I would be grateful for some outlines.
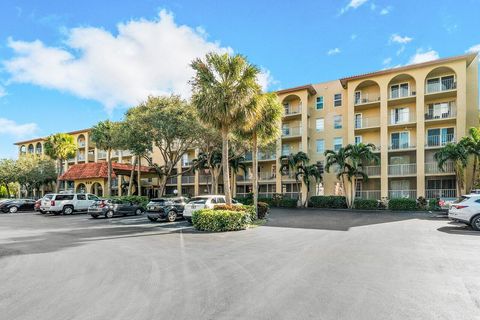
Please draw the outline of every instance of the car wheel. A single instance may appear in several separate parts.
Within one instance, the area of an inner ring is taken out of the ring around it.
[[[97,219],[98,217],[98,215],[91,215],[92,218]]]
[[[114,216],[114,212],[111,210],[110,210],[106,212],[105,215],[106,218],[112,218]]]
[[[65,206],[62,211],[64,215],[65,214],[69,214],[67,215],[73,214],[74,210],[71,206]]]
[[[142,209],[138,208],[137,210],[136,208],[135,215],[139,215],[143,214],[143,213]]]
[[[18,208],[14,206],[10,208],[9,207],[9,212],[12,213],[16,213],[18,210]]]
[[[167,213],[167,219],[169,222],[173,222],[176,221],[177,215],[178,214],[174,211],[172,210]]]
[[[45,214],[46,212],[42,210],[39,210],[39,211],[41,214]]]
[[[479,231],[480,231],[480,215],[478,215],[474,217],[471,221],[471,225],[474,230]]]
[[[156,222],[158,219],[157,218],[149,217],[147,218],[152,222]]]

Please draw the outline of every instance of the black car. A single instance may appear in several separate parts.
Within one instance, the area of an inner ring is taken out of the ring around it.
[[[27,199],[13,199],[11,200],[5,201],[1,203],[0,204],[0,211],[4,213],[15,213],[19,211],[33,211],[34,209],[35,204],[35,200]]]
[[[111,218],[115,216],[125,216],[129,214],[137,215],[141,215],[144,211],[141,205],[123,201],[116,199],[109,199],[105,200],[98,200],[93,203],[88,209],[88,213],[94,218],[98,218],[99,216],[103,216],[106,218]]]
[[[165,219],[170,222],[174,222],[178,217],[182,217],[185,205],[188,201],[188,198],[184,197],[173,197],[171,198],[165,198],[151,199],[147,206],[147,216],[149,220],[153,222],[159,219]]]

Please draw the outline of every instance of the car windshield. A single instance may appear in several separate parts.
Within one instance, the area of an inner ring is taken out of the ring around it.
[[[53,196],[52,194],[48,194],[44,196],[43,199],[46,200],[51,200]]]
[[[470,197],[466,196],[461,196],[461,197],[457,199],[457,200],[453,202],[454,204],[459,203],[466,201],[470,199]]]
[[[189,203],[198,204],[205,204],[208,199],[207,198],[195,197],[191,199],[190,199]]]

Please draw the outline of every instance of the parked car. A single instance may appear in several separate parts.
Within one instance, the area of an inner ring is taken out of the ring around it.
[[[184,208],[187,202],[188,202],[188,198],[184,197],[176,197],[172,198],[165,198],[151,199],[147,206],[147,216],[149,220],[153,222],[161,219],[165,219],[171,222],[175,221],[178,218],[183,216]]]
[[[48,194],[43,198],[40,207],[40,211],[53,213],[58,214],[62,213],[65,214],[72,214],[75,212],[81,212],[79,211],[87,212],[89,207],[96,201],[101,199],[95,195],[91,194],[80,193],[76,194],[60,193],[62,194]]]
[[[475,231],[480,231],[480,194],[469,194],[461,197],[456,203],[452,204],[449,210],[448,215],[450,219],[456,221],[464,223],[471,226]]]
[[[193,212],[201,209],[208,208],[213,208],[215,205],[224,204],[226,203],[224,195],[204,195],[192,198],[191,198],[189,202],[185,205],[184,213],[183,211],[183,216],[187,221],[191,223],[192,217]],[[242,205],[236,201],[232,199],[232,204],[235,205]]]
[[[144,211],[141,205],[128,202],[122,201],[118,199],[107,199],[105,200],[97,200],[88,208],[88,212],[93,218],[97,218],[103,216],[106,218],[110,218],[121,215],[125,216],[129,214],[139,215],[143,214]]]
[[[0,206],[0,210],[4,213],[10,212],[11,213],[15,213],[19,211],[32,211],[34,210],[35,200],[27,199],[12,199],[14,200],[9,200],[1,203]]]

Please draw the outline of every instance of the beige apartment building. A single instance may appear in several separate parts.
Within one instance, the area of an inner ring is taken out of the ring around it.
[[[308,155],[311,163],[324,162],[324,150],[331,149],[335,150],[345,145],[362,142],[376,144],[380,161],[379,165],[366,166],[369,181],[359,181],[357,188],[357,197],[374,199],[406,197],[448,198],[456,197],[456,182],[452,164],[447,164],[444,171],[439,170],[432,155],[447,143],[457,141],[468,133],[468,128],[478,125],[479,112],[478,89],[478,57],[474,54],[464,55],[349,77],[327,82],[306,85],[278,91],[278,96],[285,109],[282,125],[282,133],[275,152],[259,152],[259,196],[270,197],[276,192],[295,199],[301,191],[304,200],[307,192],[305,184],[298,190],[294,175],[279,175],[279,156],[305,151]],[[168,180],[166,192],[192,195],[209,194],[211,180],[207,172],[185,172],[185,174]],[[95,148],[89,138],[89,130],[70,132],[77,140],[78,150],[76,158],[69,160],[68,165],[105,162],[105,153]],[[233,192],[237,197],[244,196],[251,191],[251,155],[246,154],[247,170],[233,176]],[[334,173],[325,173],[321,184],[311,188],[310,195],[330,195],[341,194],[342,188]],[[43,153],[43,139],[18,142],[20,153]],[[146,171],[146,178],[141,180],[145,195],[156,196],[156,179]],[[178,172],[186,171],[197,154],[198,150],[191,150],[176,167]],[[114,162],[131,164],[132,158],[128,152],[119,151],[114,154]],[[155,162],[162,163],[159,153],[154,151],[152,155]],[[72,180],[70,187],[77,190],[81,182]],[[122,175],[117,182],[121,193],[121,183],[129,178]],[[467,191],[472,187],[467,178]]]

